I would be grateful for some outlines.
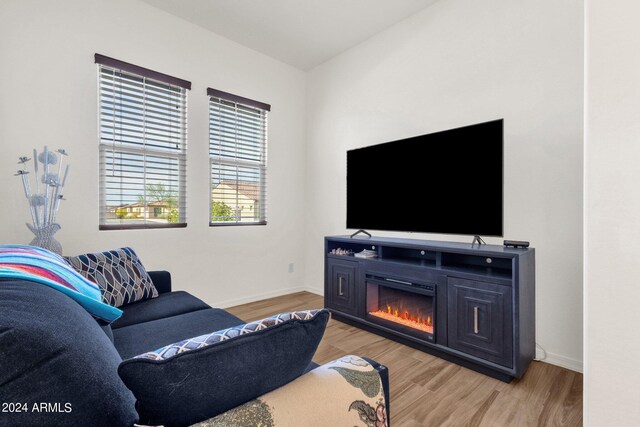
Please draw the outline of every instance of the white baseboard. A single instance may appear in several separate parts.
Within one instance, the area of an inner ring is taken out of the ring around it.
[[[239,298],[217,301],[214,304],[215,307],[226,308],[249,303],[271,298],[290,294],[305,291],[316,294],[321,295],[317,290],[303,286],[285,288],[261,293]]]
[[[562,367],[576,372],[583,373],[583,362],[579,360],[556,354],[547,352],[545,360],[538,359],[542,356],[539,351],[536,355],[536,360]]]
[[[303,286],[299,288],[300,290],[298,291],[303,291],[308,292],[321,297],[324,295],[322,291],[323,290],[317,290],[317,289],[305,286]]]
[[[318,288],[311,286],[306,286],[302,287],[304,288],[303,290],[320,296],[324,296],[324,288],[322,287],[316,287]]]

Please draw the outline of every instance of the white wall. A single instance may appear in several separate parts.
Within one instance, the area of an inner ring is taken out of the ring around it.
[[[302,283],[303,189],[305,75],[300,71],[165,13],[142,2],[127,0],[60,0],[56,1],[4,0],[0,4],[0,169],[3,173],[0,216],[0,243],[28,243],[32,237],[24,224],[29,215],[18,178],[13,177],[19,155],[29,155],[34,147],[64,147],[69,151],[71,168],[66,193],[58,218],[63,229],[57,234],[66,254],[109,249],[126,245],[134,246],[147,268],[171,270],[177,288],[191,291],[211,304],[220,305],[291,291]],[[192,81],[193,87],[188,96],[188,227],[184,229],[125,231],[98,231],[98,163],[96,67],[92,59],[95,52]],[[269,103],[273,106],[269,117],[268,226],[209,228],[208,223],[208,100],[205,89],[209,86]],[[295,273],[288,273],[289,262],[295,264]]]
[[[637,327],[640,323],[640,286],[638,282],[638,257],[640,250],[640,68],[638,19],[640,15],[640,3],[632,0],[618,0],[612,1],[591,0],[587,1],[586,77],[585,232],[585,426],[640,426],[640,372],[638,365],[640,350]]]
[[[537,251],[537,340],[549,353],[549,361],[580,370],[582,361],[582,15],[581,1],[443,0],[312,71],[308,75],[139,2],[123,0],[5,0],[0,3],[0,168],[7,175],[1,188],[0,242],[26,243],[32,238],[24,225],[29,213],[17,178],[11,176],[18,157],[44,145],[67,148],[72,166],[66,197],[59,216],[63,229],[58,235],[67,254],[133,245],[149,268],[171,269],[177,288],[189,290],[218,306],[299,289],[302,283],[322,293],[322,236],[345,233],[345,153],[347,149],[503,117],[505,121],[505,238],[530,240]],[[189,102],[188,228],[168,230],[98,231],[98,172],[95,51],[100,53],[193,81]],[[207,85],[273,104],[269,126],[269,226],[208,228]],[[469,236],[417,235],[411,237],[468,241]],[[295,263],[295,273],[288,273],[289,263]]]
[[[346,150],[353,148],[499,118],[505,119],[505,204],[504,237],[510,239],[529,240],[536,249],[536,320],[537,342],[549,352],[547,361],[578,370],[582,370],[582,209],[583,7],[581,1],[445,0],[437,3],[397,25],[311,71],[308,77],[306,205],[307,216],[306,231],[307,238],[305,272],[307,286],[321,290],[323,273],[323,235],[345,234],[345,204]],[[469,236],[415,234],[410,237],[471,242]],[[437,185],[437,178],[425,171],[424,200],[429,207],[428,185]],[[495,238],[486,241],[501,244],[503,240]],[[409,237],[408,233],[391,233]]]

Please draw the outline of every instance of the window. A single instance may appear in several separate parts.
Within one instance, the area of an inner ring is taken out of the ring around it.
[[[186,227],[186,144],[187,130],[186,123],[187,91],[192,87],[190,82],[100,55],[96,53],[95,61],[98,65],[99,87],[100,217],[100,230],[136,228]]]
[[[270,109],[270,105],[210,88],[206,91],[209,97],[209,148],[211,172],[211,190],[210,225],[266,225],[266,153],[267,131],[267,113]]]

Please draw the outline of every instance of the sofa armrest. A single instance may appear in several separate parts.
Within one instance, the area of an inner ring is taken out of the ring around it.
[[[387,373],[387,368],[376,363],[380,369],[376,369],[371,363],[357,356],[345,356],[314,369],[291,382],[277,389],[201,423],[195,424],[195,426],[262,425],[285,426],[299,425],[330,426],[365,426],[388,427],[389,421],[386,409],[388,390],[381,376],[381,372]]]
[[[147,271],[151,279],[159,294],[167,293],[171,292],[171,276],[170,272],[166,271]]]
[[[389,371],[387,367],[370,358],[364,357],[362,358],[374,367],[380,376],[384,390],[384,394],[386,406],[386,412],[387,420],[390,420],[390,397],[389,392],[390,388],[389,383]],[[387,421],[387,427],[390,423]]]

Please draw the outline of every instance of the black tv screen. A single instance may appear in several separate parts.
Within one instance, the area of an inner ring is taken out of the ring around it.
[[[347,151],[347,228],[352,229],[400,231],[487,236],[503,236],[503,119],[487,122]]]

